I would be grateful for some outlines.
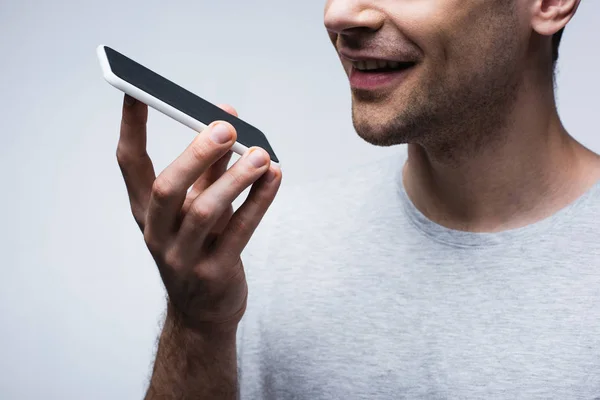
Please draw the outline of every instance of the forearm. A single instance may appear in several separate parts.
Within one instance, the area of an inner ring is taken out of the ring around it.
[[[160,339],[150,384],[146,396],[146,400],[212,399],[233,400],[237,398],[237,367],[235,331],[225,334],[201,335],[183,326],[173,311],[169,309]]]

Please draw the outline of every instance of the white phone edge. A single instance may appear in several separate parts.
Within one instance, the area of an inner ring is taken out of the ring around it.
[[[168,116],[199,133],[203,131],[207,126],[203,123],[195,119],[166,103],[120,78],[112,72],[106,53],[104,49],[105,45],[102,44],[97,47],[97,54],[103,74],[105,80],[114,87],[129,95],[147,105]],[[241,156],[248,150],[248,147],[236,141],[231,149],[235,153]],[[274,165],[281,169],[281,164],[271,160],[271,165]]]

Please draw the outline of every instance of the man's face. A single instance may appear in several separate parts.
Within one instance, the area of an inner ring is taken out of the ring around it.
[[[325,24],[330,37],[338,52],[351,84],[353,121],[358,134],[369,143],[385,146],[404,143],[439,143],[458,140],[465,127],[485,130],[501,123],[516,95],[526,50],[527,32],[518,0],[328,0],[325,9]],[[467,140],[478,140],[482,138],[471,137]]]

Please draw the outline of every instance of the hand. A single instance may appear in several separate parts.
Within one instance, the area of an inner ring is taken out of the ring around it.
[[[157,265],[169,298],[170,306],[184,325],[196,330],[209,332],[236,329],[246,309],[247,285],[243,266],[240,255],[275,197],[281,182],[281,170],[275,165],[270,165],[269,153],[259,148],[251,148],[227,171],[227,166],[232,153],[230,149],[237,139],[235,129],[229,123],[216,121],[199,133],[185,151],[157,177],[146,149],[146,128],[148,109],[146,105],[125,96],[117,158],[127,189],[133,215],[142,232],[146,243]],[[248,197],[234,214],[232,203],[243,191],[252,185]],[[225,110],[237,116],[232,107],[220,106]]]

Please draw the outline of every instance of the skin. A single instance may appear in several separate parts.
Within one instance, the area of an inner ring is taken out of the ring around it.
[[[409,157],[404,169],[404,183],[409,196],[417,208],[430,219],[449,228],[477,232],[495,232],[524,226],[549,216],[573,201],[591,187],[600,177],[599,158],[570,136],[559,119],[554,96],[551,36],[565,26],[574,15],[579,4],[579,0],[422,0],[328,0],[325,9],[325,24],[332,42],[339,53],[347,52],[375,54],[380,58],[397,59],[403,55],[417,64],[401,84],[380,90],[352,89],[352,115],[357,133],[367,142],[381,146],[408,144]],[[344,70],[350,76],[351,62],[340,54]]]
[[[146,399],[235,399],[237,386],[236,329],[245,311],[248,293],[243,264],[240,255],[275,197],[281,182],[281,170],[271,164],[266,150],[251,148],[227,170],[236,133],[229,123],[218,121],[210,125],[157,177],[146,147],[148,107],[125,95],[117,157],[126,185],[133,216],[143,234],[146,244],[156,263],[168,296],[168,306]],[[249,186],[250,191],[244,203],[234,212],[231,203]],[[227,137],[221,142],[215,141],[213,135],[220,126]],[[224,105],[223,109],[237,116],[234,108]]]
[[[496,231],[525,225],[542,219],[575,200],[600,178],[600,160],[571,137],[560,122],[554,101],[551,38],[575,15],[579,0],[328,0],[325,10],[325,24],[336,50],[375,53],[388,58],[406,57],[417,64],[402,83],[383,90],[352,90],[353,122],[360,137],[375,145],[384,146],[407,143],[410,155],[402,177],[409,197],[427,217],[448,227],[474,231]],[[281,181],[281,171],[270,164],[267,153],[260,149],[247,153],[230,168],[226,169],[236,133],[231,125],[217,121],[204,130],[175,161],[157,176],[146,150],[147,106],[125,97],[117,157],[127,187],[132,213],[154,258],[168,295],[167,312],[146,399],[235,399],[237,382],[236,329],[246,309],[247,287],[241,253],[275,197]],[[231,204],[247,187],[251,187],[248,199],[234,213]],[[222,143],[214,142],[212,135],[221,123],[230,137]],[[347,73],[351,72],[350,63],[342,56],[342,63]],[[249,155],[257,155],[264,163],[253,164]],[[222,106],[234,115],[232,107]]]

